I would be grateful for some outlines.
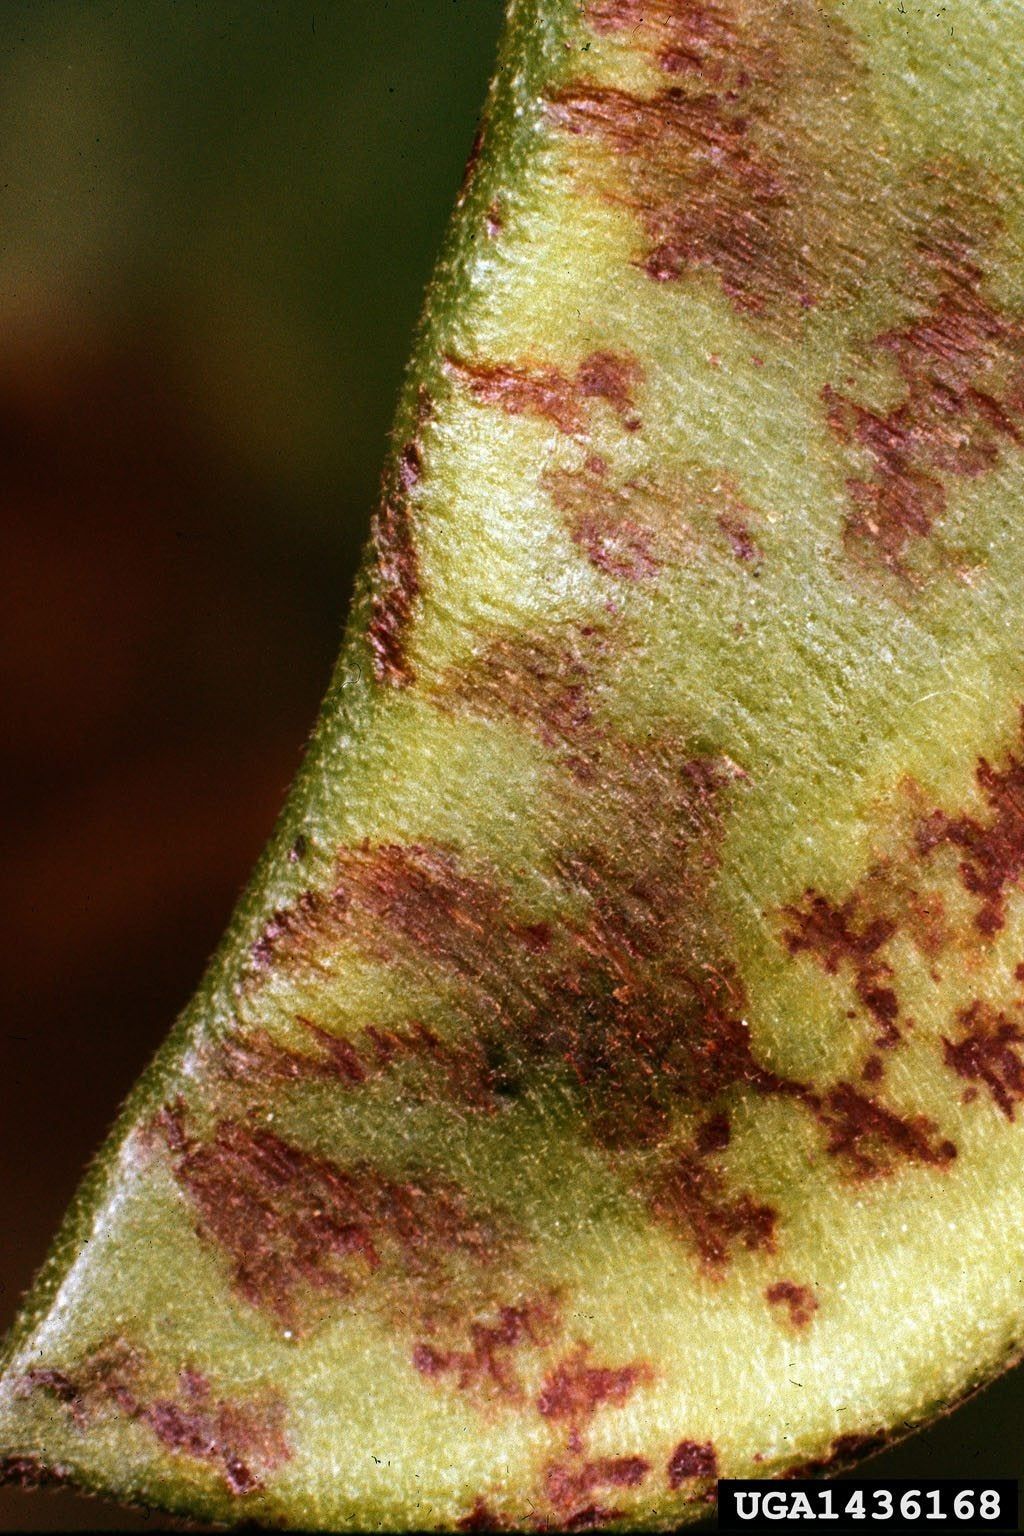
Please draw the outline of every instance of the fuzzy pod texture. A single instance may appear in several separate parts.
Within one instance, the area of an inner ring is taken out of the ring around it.
[[[1019,637],[1024,611],[1024,13],[1018,0],[936,6],[818,0],[511,0],[499,67],[413,353],[363,575],[337,674],[282,821],[201,987],[89,1173],[7,1346],[0,1395],[3,1470],[22,1484],[63,1480],[134,1502],[217,1519],[323,1529],[658,1529],[705,1513],[717,1478],[835,1470],[951,1405],[1017,1358],[1024,1329],[1024,678]]]

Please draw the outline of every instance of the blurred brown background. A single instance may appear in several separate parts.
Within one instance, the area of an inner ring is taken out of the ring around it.
[[[87,0],[4,0],[0,12],[0,469],[4,554],[0,575],[3,721],[2,927],[6,985],[3,1025],[0,1310],[5,1327],[116,1107],[189,994],[278,811],[329,674],[373,498],[389,420],[423,287],[453,200],[493,59],[501,0]],[[878,1476],[1024,1474],[1024,1382],[1017,1372],[962,1412],[872,1466]],[[0,1490],[0,1529],[152,1528],[162,1523],[60,1493],[31,1495]]]

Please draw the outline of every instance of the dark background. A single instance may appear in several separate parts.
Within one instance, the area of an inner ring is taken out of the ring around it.
[[[494,55],[501,0],[87,0],[4,0],[0,9],[0,477],[4,558],[0,567],[0,705],[3,719],[0,948],[6,963],[2,1048],[0,1321],[6,1326],[113,1111],[187,999],[278,812],[329,675],[377,483],[389,421],[421,296],[460,178]],[[956,1415],[869,1467],[877,1475],[1024,1475],[1024,1378],[1017,1371]],[[0,1530],[144,1529],[164,1522],[61,1493],[28,1495],[0,1490]]]

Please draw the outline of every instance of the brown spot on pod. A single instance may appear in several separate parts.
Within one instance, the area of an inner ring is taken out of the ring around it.
[[[667,1475],[670,1488],[676,1490],[692,1479],[715,1479],[718,1475],[718,1458],[712,1441],[700,1442],[684,1439],[677,1444],[668,1462]]]
[[[384,488],[370,529],[373,554],[371,610],[367,633],[377,682],[403,688],[413,681],[413,671],[407,655],[407,637],[421,589],[420,565],[410,500],[423,474],[422,430],[432,411],[430,397],[421,389],[414,433],[399,451],[397,463]]]
[[[575,1511],[567,1517],[559,1519],[559,1526],[568,1530],[583,1530],[598,1529],[612,1522],[623,1518],[625,1512],[619,1508],[593,1504]]]
[[[900,1161],[939,1167],[947,1166],[958,1156],[955,1144],[942,1136],[933,1122],[926,1116],[916,1114],[902,1115],[848,1083],[841,1082],[810,1099],[823,1126],[829,1134],[828,1153],[844,1163],[855,1177],[872,1178],[891,1174]]]
[[[473,1211],[460,1187],[433,1177],[394,1179],[365,1164],[345,1168],[281,1138],[255,1121],[220,1120],[206,1140],[187,1135],[179,1112],[157,1126],[170,1150],[175,1177],[191,1203],[199,1236],[225,1255],[236,1291],[252,1305],[269,1312],[293,1330],[301,1330],[317,1297],[346,1295],[382,1265],[399,1288],[403,1283],[420,1292],[437,1286],[459,1265],[484,1268],[506,1234],[498,1221]]]
[[[456,200],[456,207],[461,208],[465,202],[470,190],[483,149],[487,131],[485,121],[481,120],[477,125],[469,153],[465,165],[461,185]]]
[[[588,0],[585,13],[590,26],[598,33],[628,33],[632,41],[640,37],[656,49],[660,66],[668,73],[691,73],[702,76],[708,83],[719,83],[728,70],[730,54],[738,45],[736,4],[712,0]]]
[[[730,1117],[724,1112],[716,1112],[699,1126],[695,1139],[695,1149],[699,1155],[707,1155],[723,1151],[728,1147],[731,1137]]]
[[[300,1015],[296,1021],[307,1028],[312,1038],[324,1045],[323,1054],[314,1055],[279,1044],[263,1029],[232,1033],[218,1043],[215,1060],[217,1068],[229,1079],[250,1085],[323,1080],[355,1087],[365,1081],[367,1073],[355,1044],[348,1040],[331,1034]]]
[[[594,663],[607,649],[601,634],[590,631],[583,633],[553,634],[503,633],[496,636],[464,665],[442,676],[434,694],[439,704],[499,721],[512,720],[527,727],[543,745],[569,755],[569,766],[586,776],[593,773],[592,761],[597,745],[592,682]]]
[[[605,1406],[622,1407],[639,1387],[650,1384],[654,1379],[653,1369],[647,1361],[633,1361],[623,1365],[613,1366],[591,1364],[591,1346],[580,1344],[557,1364],[544,1381],[537,1399],[537,1408],[544,1417],[569,1423],[576,1426],[584,1426]]]
[[[757,1059],[741,979],[715,952],[727,951],[728,935],[709,928],[707,896],[715,876],[727,808],[747,776],[736,764],[667,736],[630,737],[603,716],[598,684],[617,643],[599,628],[552,628],[534,633],[500,633],[428,686],[436,706],[526,730],[548,754],[544,801],[566,834],[546,865],[546,911],[529,910],[504,875],[457,850],[430,844],[362,845],[339,852],[334,883],[273,917],[257,949],[286,968],[317,969],[343,943],[421,975],[426,964],[444,974],[450,1030],[444,1042],[415,1022],[365,1027],[335,1051],[313,1026],[315,1072],[358,1085],[409,1062],[428,1066],[429,1092],[490,1112],[550,1083],[554,1066],[584,1134],[617,1165],[624,1179],[715,1274],[722,1272],[737,1248],[771,1251],[777,1213],[751,1189],[735,1188],[717,1156],[729,1143],[728,1096],[739,1090],[788,1099],[818,1123],[831,1153],[853,1177],[888,1175],[902,1162],[942,1166],[955,1152],[925,1117],[902,1114],[846,1083],[818,1086],[782,1076]],[[810,953],[827,970],[851,969],[858,996],[887,1044],[896,1031],[886,947],[896,931],[895,905],[905,914],[930,903],[886,868],[841,903],[812,892],[786,910],[788,947]],[[420,1364],[451,1382],[475,1370],[472,1341],[441,1341],[426,1333]],[[686,1142],[679,1135],[681,1117],[699,1106],[704,1114]],[[922,927],[921,947],[934,943],[934,912]]]
[[[520,1359],[524,1352],[535,1352],[551,1342],[560,1328],[560,1312],[551,1296],[539,1296],[514,1304],[501,1304],[488,1316],[470,1321],[466,1344],[451,1346],[430,1338],[421,1339],[414,1347],[411,1363],[422,1376],[451,1384],[461,1392],[473,1395],[485,1401],[499,1399],[512,1403],[524,1401],[524,1387],[520,1370]]]
[[[810,888],[805,894],[802,905],[783,908],[784,915],[792,925],[784,936],[791,954],[810,953],[829,974],[836,974],[842,966],[848,966],[853,973],[856,994],[879,1028],[874,1044],[883,1048],[893,1048],[901,1038],[897,1023],[900,1003],[891,985],[892,966],[880,955],[897,931],[898,924],[892,916],[865,914],[860,895],[856,892],[840,905]]]
[[[846,522],[846,541],[899,575],[912,576],[906,557],[913,546],[928,537],[947,510],[949,482],[955,478],[974,479],[996,468],[1007,451],[1020,447],[1024,428],[1024,324],[989,295],[979,251],[992,232],[990,211],[953,213],[948,209],[926,220],[909,265],[908,283],[913,317],[907,324],[878,334],[871,343],[872,351],[893,360],[905,387],[901,400],[890,409],[874,409],[827,385],[823,394],[830,428],[868,467],[846,481],[853,508]],[[935,196],[971,173],[931,167],[924,172]]]
[[[565,518],[569,535],[594,567],[618,581],[644,585],[654,583],[664,570],[692,564],[705,546],[712,551],[722,535],[733,559],[757,565],[763,557],[749,525],[756,514],[746,505],[730,477],[677,476],[666,481],[653,475],[638,475],[620,484],[611,477],[605,459],[591,453],[578,470],[548,470],[541,483]]]
[[[70,1469],[60,1466],[47,1466],[30,1454],[14,1454],[0,1457],[0,1486],[13,1486],[26,1491],[61,1487],[69,1481],[72,1475]]]
[[[592,454],[579,471],[549,470],[542,478],[543,487],[566,518],[570,535],[590,563],[607,575],[628,582],[650,582],[657,578],[666,560],[678,563],[684,558],[691,541],[679,507],[652,482],[635,480],[619,486],[609,482],[606,461]]]
[[[834,1438],[826,1456],[795,1465],[781,1474],[783,1480],[827,1474],[831,1476],[867,1457],[887,1448],[891,1441],[890,1437],[883,1433],[848,1433]]]
[[[624,354],[597,350],[584,357],[572,375],[553,365],[522,362],[517,363],[469,362],[449,356],[444,360],[448,371],[466,385],[476,399],[513,415],[526,415],[552,422],[560,431],[573,437],[585,434],[587,427],[587,404],[594,399],[606,402],[628,430],[635,430],[641,425],[635,413],[635,392],[642,380],[642,370],[637,360]]]
[[[638,263],[652,280],[666,283],[698,270],[709,270],[735,308],[750,315],[769,311],[796,314],[819,301],[853,293],[873,233],[865,227],[857,193],[865,177],[863,146],[865,127],[854,97],[859,73],[849,33],[807,0],[770,13],[750,0],[666,0],[650,5],[618,0],[596,0],[585,12],[594,29],[650,54],[674,84],[646,95],[580,78],[558,89],[548,100],[549,115],[560,128],[598,147],[591,175],[606,197],[631,209],[644,232]],[[860,216],[863,247],[852,237]]]
[[[693,1151],[684,1149],[666,1162],[657,1176],[651,1179],[646,1193],[652,1212],[692,1243],[702,1262],[715,1274],[720,1274],[727,1265],[734,1244],[751,1251],[773,1252],[775,1247],[778,1213],[774,1208],[756,1199],[747,1191],[730,1189],[724,1174]]]
[[[987,823],[971,816],[950,817],[937,810],[920,823],[917,834],[918,852],[926,858],[942,845],[952,846],[961,854],[960,877],[965,889],[980,900],[974,924],[981,933],[990,937],[1004,926],[1007,891],[1018,886],[1024,873],[1024,762],[1010,751],[1001,770],[980,757],[976,770],[976,780],[991,814]],[[1020,737],[1024,742],[1024,710],[1021,711]]]
[[[1024,1031],[1005,1014],[979,1000],[962,1010],[958,1018],[962,1033],[957,1040],[943,1039],[944,1060],[947,1065],[962,1078],[985,1086],[999,1109],[1010,1120],[1014,1119],[1015,1105],[1024,1099]]]
[[[878,1083],[884,1076],[884,1062],[879,1056],[871,1055],[865,1061],[860,1074],[865,1082]]]
[[[595,1493],[618,1488],[635,1488],[643,1483],[651,1470],[649,1462],[641,1456],[598,1457],[580,1462],[559,1462],[550,1464],[545,1471],[545,1491],[548,1499],[564,1524],[571,1528],[591,1523],[590,1517],[597,1515],[602,1519],[615,1517],[614,1512],[601,1510],[585,1502]]]
[[[799,1330],[805,1328],[812,1320],[819,1307],[817,1298],[812,1288],[789,1280],[780,1280],[767,1287],[764,1294],[769,1305],[785,1311],[788,1316],[788,1321],[792,1327]]]
[[[213,1468],[231,1493],[239,1497],[263,1488],[266,1478],[292,1455],[285,1433],[285,1403],[280,1394],[268,1388],[257,1394],[217,1396],[206,1375],[186,1364],[173,1379],[148,1353],[118,1338],[101,1345],[66,1376],[63,1372],[36,1370],[22,1379],[20,1391],[49,1391],[68,1407],[77,1425],[84,1428],[114,1412],[142,1425],[169,1451]]]
[[[747,522],[735,512],[722,512],[717,517],[718,526],[728,541],[729,546],[735,558],[743,563],[757,565],[763,558],[763,552]]]
[[[471,1510],[456,1522],[456,1529],[463,1531],[499,1531],[509,1529],[508,1523],[505,1518],[491,1508],[483,1498],[477,1498]]]
[[[386,961],[393,961],[398,944],[469,975],[485,964],[487,935],[503,934],[525,954],[536,951],[541,932],[535,924],[517,924],[509,893],[491,872],[467,870],[455,851],[428,844],[364,844],[338,852],[333,885],[327,891],[305,893],[291,907],[272,915],[252,953],[258,971],[273,962],[292,969],[318,968],[322,956],[347,941]],[[381,1053],[387,1049],[383,1035],[366,1032]]]
[[[79,1422],[79,1388],[66,1372],[50,1368],[37,1367],[29,1370],[21,1377],[18,1386],[18,1395],[26,1395],[35,1391],[44,1391],[56,1398],[60,1402],[71,1409],[73,1417]]]
[[[219,1044],[213,1056],[214,1067],[229,1079],[243,1084],[250,1095],[263,1085],[325,1081],[353,1090],[405,1064],[418,1070],[424,1093],[458,1101],[463,1107],[489,1111],[498,1106],[502,1085],[487,1058],[483,1042],[475,1038],[444,1040],[426,1024],[416,1021],[389,1028],[366,1026],[354,1037],[337,1036],[299,1014],[295,1021],[321,1049],[316,1055],[280,1044],[260,1029],[228,1035]]]

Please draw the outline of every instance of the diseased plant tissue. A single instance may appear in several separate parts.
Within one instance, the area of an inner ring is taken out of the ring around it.
[[[1024,1253],[1024,681],[1017,640],[1024,611],[1024,269],[1020,266],[1024,16],[1015,0],[967,9],[756,0],[518,0],[411,364],[349,639],[306,764],[260,871],[195,1002],[133,1098],[69,1218],[11,1341],[0,1398],[7,1476],[26,1484],[64,1479],[126,1499],[214,1518],[322,1528],[568,1529],[672,1525],[705,1512],[717,1477],[834,1471],[950,1405],[1017,1357]]]

